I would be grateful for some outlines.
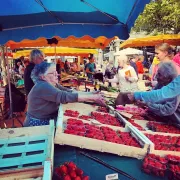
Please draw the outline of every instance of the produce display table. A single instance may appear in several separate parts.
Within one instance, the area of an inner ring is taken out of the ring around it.
[[[78,167],[82,168],[87,175],[89,175],[91,180],[105,180],[105,176],[108,174],[113,174],[117,172],[115,172],[92,160],[84,156],[79,153],[81,151],[85,152],[91,155],[99,158],[105,162],[127,173],[133,177],[137,180],[167,180],[167,178],[157,177],[158,176],[149,175],[141,171],[142,164],[142,160],[139,160],[134,158],[120,157],[120,156],[107,153],[103,153],[95,151],[93,151],[77,148],[70,146],[65,146],[55,145],[54,158],[54,167],[56,167],[63,163],[67,161],[72,161],[76,163]],[[118,174],[120,180],[128,180],[130,179],[120,174]],[[55,178],[52,179],[55,180]]]

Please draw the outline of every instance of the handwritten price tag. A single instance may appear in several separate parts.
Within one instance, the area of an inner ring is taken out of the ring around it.
[[[112,174],[106,175],[106,180],[118,180],[118,174],[116,173],[114,174]]]

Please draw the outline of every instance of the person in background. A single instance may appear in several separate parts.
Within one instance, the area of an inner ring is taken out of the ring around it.
[[[144,62],[144,56],[139,56],[138,61],[137,59],[136,63],[138,74],[139,79],[142,80],[142,78],[144,71],[143,60]]]
[[[64,69],[66,73],[69,73],[70,69],[70,65],[68,61],[66,60],[64,65]]]
[[[85,66],[85,69],[87,76],[89,80],[93,80],[93,76],[95,72],[96,67],[94,61],[94,59],[92,55],[90,55],[89,60],[89,64],[88,62]]]
[[[115,79],[107,79],[107,81],[112,83],[114,82],[119,83],[119,89],[121,93],[130,92],[139,91],[137,83],[138,79],[137,75],[133,67],[129,65],[128,57],[125,55],[120,55],[116,58],[118,59],[118,64],[119,66],[117,74],[114,78]]]
[[[23,67],[21,62],[18,62],[17,64],[19,68],[18,69],[19,73],[23,79],[24,73],[25,68]]]
[[[76,57],[75,60],[72,64],[72,68],[70,69],[74,72],[77,72],[78,70],[78,59]]]
[[[26,68],[29,64],[29,60],[24,60],[24,67]]]
[[[173,61],[180,67],[180,48],[179,48],[176,55],[173,57]]]
[[[162,117],[161,119],[170,123],[179,125],[180,128],[180,96],[175,96],[177,97],[172,98],[167,101],[162,101],[158,103],[154,103],[148,102],[145,103],[148,108],[148,110],[161,117]],[[173,63],[171,62],[163,62],[159,64],[159,66],[157,74],[157,79],[158,83],[154,89],[161,89],[162,87],[167,85],[174,80],[177,76],[177,72]]]
[[[138,55],[136,55],[132,58],[131,58],[129,62],[130,62],[130,64],[134,69],[138,77],[138,71],[136,63],[137,62],[139,58]]]
[[[30,62],[28,66],[26,68],[24,74],[24,83],[25,87],[26,95],[28,95],[34,85],[32,78],[31,80],[31,76],[32,70],[33,70],[35,65],[41,63],[43,60],[44,62],[44,53],[41,51],[37,49],[35,49],[31,51],[30,56]]]
[[[91,92],[87,93],[83,92],[74,92],[70,90],[67,93],[67,89],[66,89],[58,84],[58,80],[56,68],[55,64],[52,63],[42,62],[41,63],[36,65],[34,68],[34,76],[36,76],[36,81],[34,86],[30,92],[28,96],[28,107],[27,112],[26,119],[24,123],[24,126],[35,126],[48,125],[50,119],[54,119],[57,117],[57,113],[60,105],[63,104],[76,102],[93,101],[98,103],[101,105],[105,105],[104,99],[103,98],[100,94]]]

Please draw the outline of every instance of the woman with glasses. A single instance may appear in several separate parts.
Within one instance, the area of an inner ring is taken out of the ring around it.
[[[94,101],[102,105],[105,105],[104,100],[100,94],[87,93],[79,92],[67,91],[67,88],[61,87],[63,86],[58,85],[58,75],[57,73],[55,64],[44,62],[40,62],[42,63],[38,64],[34,67],[33,74],[34,78],[36,79],[34,87],[31,90],[28,96],[28,107],[27,112],[26,119],[24,123],[24,126],[33,126],[48,125],[50,119],[55,119],[57,116],[58,109],[60,104],[89,101]]]

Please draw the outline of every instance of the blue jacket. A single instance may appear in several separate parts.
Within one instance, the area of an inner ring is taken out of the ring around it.
[[[168,123],[179,124],[180,126],[180,96],[176,96],[176,97],[169,99],[167,100],[169,101],[165,101],[160,103],[147,103],[147,105],[150,111],[159,116],[163,117],[164,120],[170,122]],[[162,87],[161,85],[157,85],[156,87],[157,89],[161,89]]]
[[[175,78],[172,82],[162,88],[157,90],[153,90],[148,92],[136,92],[135,91],[134,96],[136,100],[141,100],[145,102],[152,102],[150,103],[162,102],[175,97],[180,95],[180,74],[179,76]]]

